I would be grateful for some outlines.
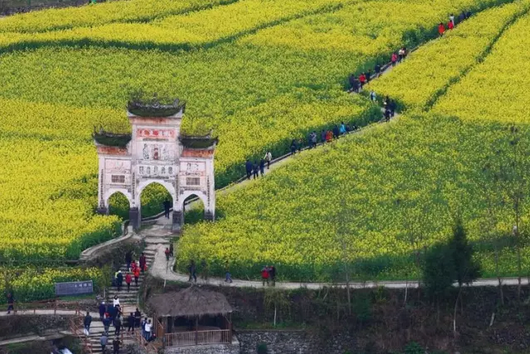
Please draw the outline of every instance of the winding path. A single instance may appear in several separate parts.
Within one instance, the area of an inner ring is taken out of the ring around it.
[[[168,262],[164,253],[165,246],[159,244],[155,258],[150,270],[150,274],[157,278],[169,281],[188,282],[190,276],[176,272],[173,269],[176,258],[172,257]],[[380,287],[392,289],[418,288],[418,281],[410,280],[412,281],[380,281],[350,282],[349,287],[355,289],[375,288]],[[206,280],[197,279],[197,284],[211,285],[216,286],[226,286],[242,288],[260,288],[265,287],[261,281],[251,281],[234,279],[232,283],[227,283],[221,278],[212,277]],[[307,289],[316,290],[332,286],[345,288],[347,285],[343,283],[283,282],[276,282],[275,288],[290,290],[302,287]],[[498,279],[494,278],[478,279],[469,286],[473,287],[498,286]],[[518,278],[508,277],[510,278],[501,278],[502,284],[509,286],[514,286],[518,284]],[[521,285],[528,285],[528,278],[521,278]]]

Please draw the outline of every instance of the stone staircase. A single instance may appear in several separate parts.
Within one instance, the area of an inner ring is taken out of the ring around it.
[[[120,349],[120,353],[125,353],[125,346],[136,342],[137,338],[131,334],[127,334],[127,318],[131,312],[135,313],[139,298],[139,290],[146,277],[146,273],[141,273],[138,282],[138,286],[135,286],[134,277],[128,292],[125,280],[120,291],[115,286],[107,290],[106,297],[106,303],[111,303],[115,295],[118,295],[123,314],[120,338],[122,342]],[[154,225],[142,231],[141,235],[144,240],[146,245],[143,251],[145,257],[148,270],[154,261],[158,246],[161,244],[165,247],[169,247],[172,238],[174,234],[171,230],[171,225],[168,219],[163,218],[159,218]],[[93,319],[89,336],[85,338],[83,331],[82,320],[77,332],[80,338],[85,342],[89,352],[94,353],[102,353],[100,342],[100,338],[104,331],[103,323],[100,321],[98,313],[91,313]],[[115,329],[112,324],[109,330],[108,343],[106,349],[108,353],[113,353],[112,341],[115,337]],[[123,264],[120,269],[125,278],[127,271],[126,264]],[[136,328],[135,331],[141,334],[141,328]],[[146,316],[142,311],[142,317]]]

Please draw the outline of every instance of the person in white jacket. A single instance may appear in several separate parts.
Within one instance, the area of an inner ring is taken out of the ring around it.
[[[265,155],[264,159],[267,163],[267,169],[270,169],[270,165],[272,160],[272,154],[269,150]]]
[[[115,295],[114,299],[113,300],[113,305],[115,308],[118,304],[118,306],[120,305],[120,301],[118,295]]]

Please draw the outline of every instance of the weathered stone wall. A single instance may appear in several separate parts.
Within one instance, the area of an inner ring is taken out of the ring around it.
[[[204,345],[191,347],[177,348],[167,348],[164,350],[164,354],[240,354],[240,345],[236,341],[231,344],[226,344]]]
[[[51,329],[56,330],[64,330],[69,329],[69,318],[64,316],[38,316],[40,315],[30,316],[28,315],[20,316],[14,315],[3,317],[0,323],[0,338],[7,338],[14,335],[20,335],[29,333],[39,335]]]
[[[355,343],[353,336],[342,334],[332,338],[324,339],[313,333],[302,330],[238,330],[237,337],[241,345],[241,354],[256,354],[258,345],[262,343],[266,344],[267,348],[267,354],[343,354],[347,352],[354,353]]]

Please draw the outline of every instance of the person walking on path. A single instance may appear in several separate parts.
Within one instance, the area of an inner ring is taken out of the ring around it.
[[[127,292],[131,291],[130,290],[131,283],[132,281],[132,277],[130,273],[127,273],[125,277],[125,282],[127,286]]]
[[[403,60],[405,56],[405,53],[404,48],[400,48],[398,52],[398,61],[400,64]]]
[[[344,122],[341,122],[341,124],[339,130],[340,135],[342,135],[346,134],[346,126]]]
[[[398,57],[396,53],[394,52],[393,54],[392,52],[391,61],[392,66],[395,66],[397,63]]]
[[[303,142],[301,138],[299,138],[297,144],[297,149],[300,154],[301,151],[303,146]]]
[[[365,73],[361,73],[360,77],[359,75],[360,89],[362,90],[367,81],[367,79]]]
[[[267,169],[270,169],[270,165],[272,161],[272,154],[269,150],[265,155],[265,157],[264,158],[267,163]]]
[[[83,322],[84,326],[84,332],[86,336],[89,336],[90,334],[90,326],[92,321],[92,317],[89,312],[87,312]]]
[[[248,180],[250,180],[252,173],[253,165],[251,161],[247,159],[245,165],[247,177]]]
[[[263,159],[261,159],[259,164],[260,174],[262,176],[264,176],[265,172],[265,160]]]
[[[135,283],[136,286],[138,286],[138,282],[140,274],[140,270],[139,267],[135,267],[135,269],[133,271]]]
[[[257,162],[255,162],[253,166],[253,179],[257,179],[259,176],[259,167]]]
[[[100,318],[100,320],[103,321],[106,310],[105,302],[103,300],[98,307]]]
[[[366,78],[366,82],[367,84],[371,81],[372,77],[372,74],[370,70],[365,73]]]
[[[316,147],[317,141],[316,132],[311,132],[309,135],[308,139],[309,143],[309,148],[311,149],[315,147]]]
[[[127,324],[128,324],[127,334],[128,333],[129,333],[131,330],[133,334],[134,333],[135,323],[135,316],[133,312],[131,312],[128,318]]]
[[[120,306],[120,301],[118,296],[117,293],[114,297],[113,302],[113,306],[115,307]]]
[[[107,313],[111,321],[113,321],[115,312],[115,306],[109,303],[107,306]]]
[[[395,111],[397,107],[396,102],[394,100],[390,99],[389,98],[387,106],[390,112],[391,117],[394,117],[395,115]]]
[[[337,139],[338,138],[340,134],[340,130],[338,126],[336,124],[333,129],[333,138]]]
[[[113,354],[119,354],[120,350],[120,344],[121,344],[118,336],[117,335],[113,341]]]
[[[166,257],[166,261],[169,262],[170,258],[170,251],[168,247],[167,246],[164,252]]]
[[[14,310],[14,297],[13,292],[8,292],[6,298],[7,296],[7,303],[8,305],[7,310],[7,314],[10,314],[12,310],[13,312]]]
[[[123,273],[122,275],[121,270],[119,270],[117,275],[116,278],[116,282],[118,291],[121,291],[122,284],[123,282]]]
[[[451,22],[454,28],[455,24],[455,18],[454,14],[450,14],[449,18],[449,22]]]
[[[164,216],[169,219],[170,212],[170,208],[171,204],[169,200],[167,199],[163,202],[164,212]]]
[[[268,266],[265,266],[261,271],[262,280],[263,284],[264,287],[265,285],[266,282],[268,286],[269,284],[269,270]]]
[[[131,265],[133,259],[132,258],[132,251],[128,251],[125,256],[125,258],[127,266],[127,271],[130,271]]]
[[[375,103],[377,98],[375,91],[372,90],[370,93],[370,98],[371,102]]]
[[[192,279],[193,279],[196,284],[197,280],[196,271],[196,266],[194,260],[191,260],[191,261],[188,267],[189,275],[189,280],[191,283]]]
[[[275,286],[276,270],[276,269],[273,264],[269,269],[270,281],[271,279],[272,286]]]
[[[359,88],[359,82],[355,76],[354,74],[351,74],[349,78],[350,90],[350,92],[358,92]]]
[[[333,134],[331,130],[328,130],[326,133],[326,138],[325,138],[328,143],[332,141],[333,139]]]
[[[449,21],[447,26],[449,30],[452,30],[454,27],[454,23],[450,21]]]
[[[327,133],[326,130],[323,129],[321,132],[321,141],[323,145],[326,141],[326,137]]]
[[[141,325],[142,337],[146,338],[145,337],[145,327],[147,323],[147,318],[146,318],[141,321]]]
[[[150,341],[149,340],[151,336],[151,328],[152,326],[150,318],[146,323],[145,326],[145,337],[146,341]]]
[[[108,337],[106,333],[103,333],[100,338],[100,344],[102,349],[102,353],[105,354],[107,343],[108,345]]]
[[[174,244],[172,243],[170,243],[170,249],[169,247],[170,255],[172,258],[174,255]]]
[[[140,328],[141,320],[141,313],[137,307],[134,314],[135,322],[135,327]]]
[[[440,23],[438,26],[438,30],[439,36],[443,36],[445,32],[445,27],[443,23]]]
[[[146,257],[144,253],[142,253],[139,260],[141,272],[143,273],[145,272],[146,264]]]
[[[295,154],[297,149],[296,140],[293,139],[290,146],[291,155],[294,155]]]
[[[122,324],[120,316],[116,316],[116,318],[114,320],[115,334],[117,337],[120,333]]]
[[[108,313],[103,320],[104,332],[108,335],[111,322],[111,318],[110,320],[109,315]]]
[[[388,109],[386,109],[384,113],[384,117],[386,122],[389,122],[391,115],[390,110]]]
[[[381,66],[379,63],[377,63],[374,68],[375,76],[377,79],[380,75],[382,67]]]
[[[225,282],[232,283],[233,281],[231,277],[231,275],[229,271],[227,270],[225,274]]]

